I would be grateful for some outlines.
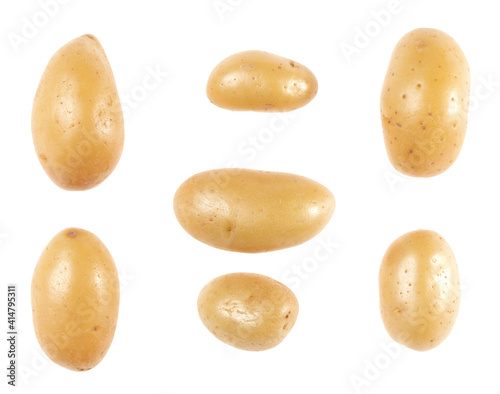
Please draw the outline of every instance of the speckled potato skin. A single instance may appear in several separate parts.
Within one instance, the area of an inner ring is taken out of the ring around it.
[[[32,133],[35,149],[41,164],[47,174],[56,185],[66,190],[86,190],[97,186],[109,176],[116,166],[121,156],[124,142],[124,123],[122,110],[112,70],[101,44],[94,36],[85,35],[71,41],[56,52],[49,62],[41,79],[34,101],[32,112]]]
[[[120,292],[118,274],[112,256],[98,237],[88,231],[76,228],[68,228],[57,234],[50,242],[41,255],[33,275],[31,293],[32,316],[37,339],[44,352],[54,362],[68,369],[76,371],[86,371],[96,366],[103,359],[113,340],[118,317]]]
[[[296,321],[299,309],[298,301],[294,294],[288,287],[273,279],[263,275],[248,273],[232,273],[215,278],[204,287],[200,293],[198,300],[198,310],[200,318],[207,329],[217,338],[227,344],[243,350],[252,351],[260,351],[270,349],[281,343],[291,330]]]
[[[309,69],[302,65],[289,59],[262,51],[252,50],[234,54],[225,59],[216,66],[209,77],[207,85],[207,95],[210,101],[217,106],[230,110],[239,111],[279,112],[291,111],[302,107],[311,101],[317,94],[318,84],[316,77]]]
[[[419,230],[405,234],[394,241],[389,247],[383,259],[379,274],[379,285],[380,307],[383,322],[388,333],[396,341],[412,349],[422,351],[429,350],[439,345],[449,335],[457,318],[460,301],[460,286],[458,269],[454,254],[447,242],[437,233],[427,230]]]
[[[403,174],[416,177],[432,177],[444,172],[456,161],[464,141],[467,125],[470,91],[470,71],[465,55],[453,38],[440,30],[423,28],[411,31],[400,40],[394,49],[383,85],[381,96],[381,115],[385,145],[388,156],[393,166]]]
[[[254,253],[271,251],[298,245],[312,238],[326,226],[332,216],[335,206],[334,196],[326,187],[310,179],[301,176],[285,173],[260,171],[244,169],[220,169],[199,173],[186,180],[178,189],[174,197],[174,212],[181,226],[192,236],[198,240],[214,247],[231,251]]]

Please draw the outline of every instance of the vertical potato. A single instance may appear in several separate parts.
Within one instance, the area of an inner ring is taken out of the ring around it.
[[[118,274],[112,256],[100,239],[90,232],[76,228],[68,228],[57,234],[50,242],[41,255],[34,271],[31,290],[32,311],[35,334],[43,350],[52,361],[68,369],[76,371],[86,371],[96,366],[103,359],[113,340],[118,317],[120,292]]]
[[[105,53],[97,38],[91,35],[85,35],[71,41],[57,51],[50,60],[41,79],[33,104],[32,115],[32,136],[37,155],[42,166],[49,177],[56,185],[66,190],[86,190],[97,186],[109,176],[116,166],[121,156],[124,142],[124,123],[122,110],[113,74]]]
[[[418,177],[430,177],[442,173],[456,161],[464,141],[467,125],[470,90],[470,71],[465,55],[454,39],[445,33],[435,29],[421,28],[409,32],[398,42],[392,54],[381,92],[381,116],[385,145],[389,159],[394,167],[403,174]]]
[[[412,349],[422,351],[431,349],[439,345],[450,333],[458,315],[460,300],[460,287],[458,269],[455,257],[451,248],[444,238],[435,232],[427,230],[419,230],[405,234],[394,241],[389,247],[383,258],[380,268],[379,277],[379,286],[380,308],[383,322],[388,333],[396,341]]]

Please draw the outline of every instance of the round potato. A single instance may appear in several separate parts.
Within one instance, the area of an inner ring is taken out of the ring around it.
[[[204,287],[200,293],[198,300],[198,312],[203,323],[210,332],[217,338],[227,344],[243,350],[256,351],[266,350],[277,346],[288,334],[296,322],[299,307],[298,302],[293,292],[283,284],[273,279],[263,275],[248,273],[232,273],[215,278]]]
[[[33,275],[31,293],[32,310],[35,333],[40,345],[49,358],[57,364],[74,371],[84,371],[95,367],[104,357],[112,342],[118,318],[120,288],[117,271],[112,257],[100,239],[88,231],[76,228],[68,228],[57,234],[50,242],[41,255]]]
[[[458,270],[454,254],[446,241],[437,233],[427,230],[419,230],[405,234],[394,241],[389,247],[383,259],[380,269],[379,277],[380,307],[382,318],[387,331],[394,340],[412,349],[422,351],[431,349],[439,345],[450,333],[457,317],[460,301],[460,287]]]
[[[261,51],[253,50],[234,54],[225,59],[216,66],[209,77],[207,85],[207,96],[212,103],[222,108],[240,111],[278,112],[291,111],[304,106],[316,96],[318,88],[318,84],[315,76],[309,69],[298,63],[280,56]]]
[[[124,123],[121,105],[112,71],[103,49],[96,37],[89,35],[85,35],[71,41],[56,52],[49,62],[41,79],[34,101],[32,112],[32,133],[35,149],[41,164],[47,174],[56,185],[67,190],[85,190],[95,187],[106,179],[116,167],[122,152],[124,141]]]
[[[226,250],[252,253],[269,251],[286,248],[306,242],[320,232],[328,223],[336,206],[334,196],[327,188],[312,180],[301,176],[285,173],[259,171],[233,168],[208,171],[192,176],[179,187],[174,197],[174,209],[176,217],[183,228],[196,239],[214,247]]]
[[[411,31],[400,40],[394,49],[383,84],[381,96],[381,115],[385,145],[389,159],[394,167],[403,174],[418,177],[429,177],[437,175],[449,168],[459,155],[465,136],[467,125],[470,91],[470,70],[464,54],[453,38],[439,30],[425,28]]]

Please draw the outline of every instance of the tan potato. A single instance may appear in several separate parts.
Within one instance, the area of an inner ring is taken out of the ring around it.
[[[299,308],[298,302],[294,294],[288,287],[273,279],[263,275],[248,273],[232,273],[215,278],[201,290],[198,300],[198,310],[200,318],[207,329],[217,338],[227,344],[243,350],[254,351],[260,351],[270,349],[281,343],[291,330],[296,321]]]
[[[85,190],[95,187],[106,179],[116,167],[122,152],[124,141],[124,121],[120,102],[113,74],[107,58],[100,43],[94,36],[85,35],[71,41],[56,52],[49,62],[41,79],[34,101],[32,112],[32,135],[37,155],[46,173],[57,186],[67,190]]]
[[[381,99],[381,116],[387,153],[392,165],[403,174],[418,177],[429,177],[437,175],[449,168],[459,155],[466,133],[470,92],[470,70],[464,54],[458,44],[447,33],[434,29],[416,29],[405,35],[397,44],[392,55],[382,88]]]
[[[76,228],[68,228],[57,234],[50,242],[41,255],[33,275],[31,293],[32,310],[35,333],[40,345],[49,358],[56,363],[71,370],[84,371],[95,367],[104,357],[112,342],[118,318],[119,300],[120,292],[118,274],[112,257],[100,239],[88,231]]]
[[[295,110],[309,103],[317,94],[318,84],[315,76],[308,68],[289,59],[262,51],[252,50],[234,54],[225,59],[216,66],[209,77],[207,85],[207,96],[212,103],[222,108],[231,110],[244,111],[283,112]]]
[[[186,180],[178,189],[174,197],[174,212],[181,226],[192,236],[198,240],[214,247],[226,250],[251,253],[271,251],[298,245],[312,238],[326,226],[332,216],[335,206],[334,196],[328,189],[313,180],[297,175],[275,172],[269,172],[241,169],[220,169],[199,173]]]
[[[382,318],[387,331],[394,340],[412,349],[422,351],[429,350],[439,345],[450,333],[457,317],[460,301],[460,287],[458,270],[454,254],[447,242],[437,233],[427,230],[419,230],[405,234],[394,241],[389,247],[383,259],[380,269],[379,277],[380,307]]]

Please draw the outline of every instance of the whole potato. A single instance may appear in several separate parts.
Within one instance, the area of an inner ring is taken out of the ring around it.
[[[70,370],[83,371],[93,368],[102,360],[111,345],[117,324],[120,292],[118,274],[112,256],[98,237],[88,231],[76,228],[68,228],[57,234],[50,242],[41,255],[33,275],[31,293],[32,310],[35,333],[40,345],[49,358],[56,363]]]
[[[316,96],[318,88],[318,84],[315,76],[308,68],[289,59],[262,51],[252,50],[233,54],[219,63],[210,74],[207,85],[207,95],[210,101],[217,106],[230,110],[249,111],[280,112],[291,111],[304,106]]]
[[[35,149],[41,164],[47,174],[56,185],[67,190],[84,190],[92,188],[104,181],[116,167],[122,152],[124,141],[124,121],[120,102],[113,74],[103,48],[95,36],[85,35],[71,41],[57,51],[50,60],[41,79],[34,101],[32,112],[32,133]]]
[[[218,339],[227,344],[243,350],[256,351],[266,350],[276,346],[286,337],[296,322],[299,307],[298,302],[293,292],[283,284],[273,279],[263,275],[248,273],[232,273],[215,278],[201,290],[198,300],[198,312],[203,323],[210,332]]]
[[[214,247],[226,250],[252,253],[269,251],[286,248],[306,242],[320,232],[329,222],[335,207],[334,195],[326,188],[313,180],[293,174],[229,168],[202,172],[191,177],[180,186],[174,196],[174,209],[176,217],[183,228],[196,239]]]
[[[383,85],[381,96],[381,115],[385,144],[388,156],[394,167],[403,174],[418,177],[429,177],[437,175],[449,168],[459,155],[466,133],[470,92],[470,70],[464,54],[452,37],[439,30],[423,28],[411,31],[400,40],[394,49]]]
[[[427,230],[419,230],[405,234],[394,241],[389,247],[382,261],[379,276],[380,308],[383,321],[387,331],[394,340],[412,349],[422,351],[431,349],[439,345],[450,333],[457,317],[460,301],[460,287],[458,270],[454,254],[447,242],[437,233]]]

